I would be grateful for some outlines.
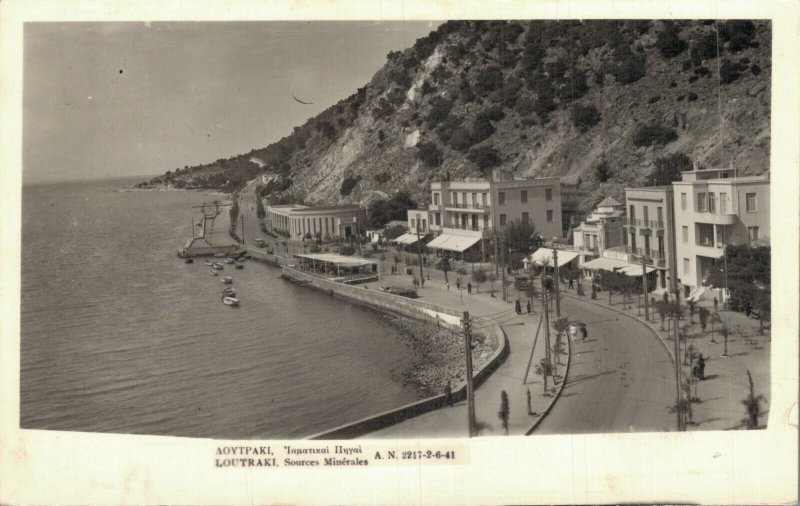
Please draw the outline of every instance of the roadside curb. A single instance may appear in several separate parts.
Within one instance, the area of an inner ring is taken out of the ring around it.
[[[638,316],[629,314],[621,310],[590,300],[585,299],[566,293],[562,293],[563,296],[593,304],[599,307],[611,310],[615,312],[631,318],[645,325],[649,329],[651,330],[658,340],[663,346],[673,363],[676,361],[672,350],[664,339],[652,324]]]
[[[564,375],[558,389],[553,398],[545,410],[537,419],[525,433],[526,436],[531,435],[541,423],[549,413],[561,395],[568,380],[571,360],[571,346],[568,335],[566,340],[567,350],[567,362],[565,366],[565,370]]]

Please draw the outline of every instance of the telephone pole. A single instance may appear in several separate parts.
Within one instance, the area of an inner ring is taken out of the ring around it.
[[[244,221],[244,214],[242,214],[241,217],[241,232],[242,244],[245,245],[245,240]]]
[[[545,358],[548,371],[554,376],[553,365],[551,359],[550,341],[549,324],[549,310],[548,291],[542,282],[542,297],[544,318],[545,336],[545,350],[546,348]]]
[[[464,311],[462,323],[465,343],[466,369],[467,400],[468,404],[468,421],[469,437],[475,436],[475,417],[474,394],[473,384],[472,361],[472,341],[470,315],[468,311]]]
[[[423,278],[423,268],[421,250],[421,244],[420,246],[421,241],[419,229],[419,216],[417,219],[416,227],[417,245],[417,249],[419,266],[421,286],[423,286],[422,280]]]
[[[642,285],[644,301],[644,307],[645,319],[649,322],[648,301],[647,276],[646,268],[645,257],[643,254],[642,259]]]
[[[677,287],[674,293],[676,298],[675,303],[675,310],[673,314],[674,356],[677,394],[677,416],[678,430],[681,431],[685,430],[683,424],[683,414],[680,408],[683,395],[681,381],[681,367],[678,323],[679,319],[678,317],[680,301],[679,294],[679,290]]]
[[[556,316],[559,317],[561,316],[560,308],[559,285],[559,271],[557,253],[557,249],[553,249],[554,273],[554,288],[555,292],[556,312]]]

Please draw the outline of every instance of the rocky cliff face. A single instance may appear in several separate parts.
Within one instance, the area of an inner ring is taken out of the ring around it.
[[[264,149],[170,175],[189,182],[215,177],[232,187],[265,171],[279,177],[263,191],[275,201],[300,200],[312,203],[367,202],[405,190],[424,204],[430,182],[444,178],[482,177],[495,167],[511,168],[519,176],[562,176],[565,182],[581,184],[580,196],[573,204],[578,212],[587,210],[606,194],[621,199],[623,186],[643,184],[659,158],[681,153],[707,167],[735,165],[742,174],[759,173],[769,169],[770,121],[771,29],[768,22],[552,21],[469,22],[448,22],[404,52],[389,53],[387,62],[363,88],[298,128],[291,135]]]

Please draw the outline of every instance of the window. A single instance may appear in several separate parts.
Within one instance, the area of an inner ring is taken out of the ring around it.
[[[527,203],[528,199],[528,194],[527,190],[522,190],[521,193],[521,202],[523,203]]]
[[[498,195],[498,204],[500,205],[504,205],[505,203],[505,192],[499,192]]]
[[[685,193],[681,193],[681,210],[687,210],[687,194]]]
[[[522,221],[527,223],[528,221],[529,223],[529,212],[523,212],[522,215]]]
[[[644,205],[643,208],[643,219],[646,225],[649,224],[645,222],[648,222],[649,220],[649,207],[646,205]]]
[[[477,199],[477,193],[472,193],[471,196],[471,202],[473,206],[476,206],[478,204]]]
[[[635,219],[635,209],[634,205],[630,205],[629,208],[629,221],[632,223]]]
[[[727,193],[721,192],[719,195],[719,205],[720,213],[722,214],[726,214],[727,212]]]
[[[716,197],[714,193],[710,192],[708,196],[708,210],[711,214],[716,212]]]
[[[489,215],[485,214],[483,216],[483,227],[484,229],[488,229],[489,227],[488,220],[488,216]]]
[[[458,203],[458,193],[454,192],[452,192],[451,195],[451,202],[453,205],[457,205]]]
[[[696,244],[703,246],[708,246],[710,247],[714,245],[714,225],[708,224],[696,224]]]
[[[683,261],[683,270],[684,274],[688,274],[691,272],[690,269],[690,262],[688,258],[684,258]]]
[[[548,201],[552,201],[552,189],[550,188],[546,188],[545,191],[545,200]]]
[[[439,205],[439,193],[433,193],[433,204],[435,205]]]
[[[748,227],[749,237],[750,237],[750,241],[757,241],[759,237],[759,227],[755,226],[753,227]]]
[[[682,229],[682,242],[684,243],[688,243],[688,226],[683,226]]]
[[[486,193],[482,193],[481,196],[481,204],[485,206],[486,204],[487,206],[487,195]]]
[[[757,212],[757,206],[756,193],[746,193],[746,212]]]
[[[552,210],[547,210],[546,213],[546,220],[548,223],[552,223],[554,220],[554,211]]]
[[[415,223],[415,219],[411,219],[410,222],[410,227],[412,231],[415,230],[416,225]]]
[[[437,225],[441,225],[441,214],[439,213],[435,213],[434,216],[435,224]]]
[[[499,225],[501,226],[505,226],[506,224],[506,214],[500,214],[499,217]]]
[[[704,192],[697,193],[696,207],[696,211],[699,212],[705,212],[706,210],[706,193]]]
[[[427,225],[427,221],[426,219],[422,219],[422,224],[421,229],[424,233],[426,230]]]
[[[657,207],[657,218],[658,226],[659,228],[663,227],[663,220],[662,207]]]

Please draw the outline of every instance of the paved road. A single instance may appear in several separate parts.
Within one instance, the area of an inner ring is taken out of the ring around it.
[[[534,434],[568,434],[614,432],[634,432],[675,430],[677,416],[668,411],[675,401],[674,369],[667,353],[663,346],[642,323],[622,315],[617,316],[609,310],[586,302],[566,298],[562,300],[562,314],[587,322],[590,336],[585,343],[579,340],[572,348],[572,360],[568,380],[561,396]]]

